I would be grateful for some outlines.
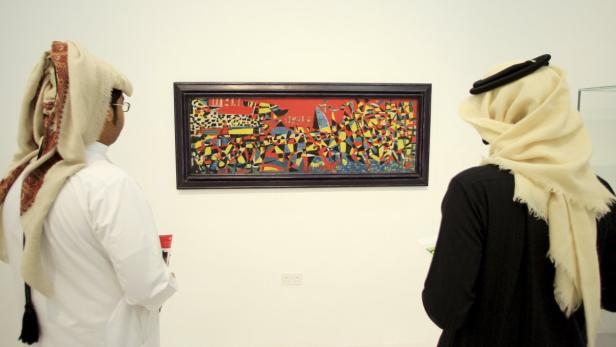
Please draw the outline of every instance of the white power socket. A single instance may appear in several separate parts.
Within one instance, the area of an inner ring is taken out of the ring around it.
[[[303,285],[303,274],[301,273],[286,273],[281,275],[281,282],[282,286],[299,286]]]

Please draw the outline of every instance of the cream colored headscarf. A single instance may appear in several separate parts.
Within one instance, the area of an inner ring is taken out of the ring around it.
[[[596,326],[600,317],[600,276],[596,243],[597,237],[596,220],[609,211],[609,205],[614,202],[614,197],[599,181],[589,165],[591,154],[591,142],[577,111],[572,108],[569,91],[563,70],[553,66],[546,66],[529,75],[511,83],[479,95],[471,96],[464,100],[460,107],[461,117],[477,129],[482,138],[490,144],[489,156],[483,161],[509,171],[515,176],[514,200],[526,204],[531,214],[548,222],[550,246],[548,254],[555,266],[554,295],[561,310],[568,316],[584,303],[589,347],[595,346]]]
[[[18,133],[18,149],[8,174],[0,182],[0,260],[8,262],[2,219],[2,209],[7,192],[21,173],[25,177],[21,190],[21,221],[26,241],[22,259],[21,273],[26,283],[46,296],[53,294],[53,287],[43,268],[40,252],[44,220],[59,191],[67,179],[85,165],[85,147],[97,140],[102,130],[111,98],[112,89],[118,89],[131,96],[133,87],[124,76],[109,65],[93,56],[82,48],[71,42],[54,42],[51,51],[45,52],[30,77],[23,101]]]

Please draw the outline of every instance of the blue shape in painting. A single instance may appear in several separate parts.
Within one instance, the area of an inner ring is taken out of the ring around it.
[[[286,135],[289,130],[289,128],[283,127],[276,127],[272,129],[270,133],[274,135]]]
[[[324,113],[320,110],[319,106],[318,105],[315,109],[315,112],[318,125],[318,128],[321,129],[329,127],[329,122],[327,119],[327,118]]]

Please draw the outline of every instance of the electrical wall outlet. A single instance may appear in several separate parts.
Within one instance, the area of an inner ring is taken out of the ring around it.
[[[281,275],[281,282],[282,286],[301,286],[303,283],[303,274],[301,273],[286,273]]]

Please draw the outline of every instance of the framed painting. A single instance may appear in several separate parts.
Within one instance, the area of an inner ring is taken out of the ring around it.
[[[174,83],[177,189],[210,188],[366,186],[424,186],[428,184],[429,131],[430,118],[431,84],[273,83],[179,83]]]

